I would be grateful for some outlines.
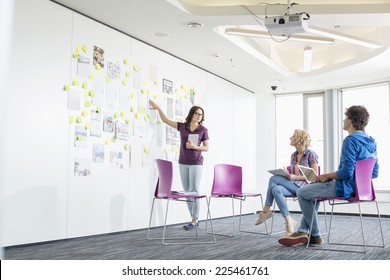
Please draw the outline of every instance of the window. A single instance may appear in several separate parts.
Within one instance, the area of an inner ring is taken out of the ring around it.
[[[345,109],[353,105],[362,105],[366,107],[370,114],[370,120],[366,128],[366,132],[376,140],[377,144],[378,160],[380,168],[379,171],[379,177],[374,181],[376,189],[390,189],[390,173],[386,171],[390,170],[390,147],[388,143],[390,143],[390,115],[389,84],[380,84],[363,87],[347,89],[342,90],[342,108],[344,113]],[[343,138],[347,137],[347,133],[343,131]]]
[[[287,165],[290,163],[291,155],[295,150],[295,148],[290,146],[290,137],[292,136],[295,129],[307,129],[312,139],[312,144],[311,148],[319,155],[319,164],[323,170],[324,155],[323,134],[323,94],[300,94],[298,95],[290,95],[276,96],[276,163],[277,167],[282,167]]]

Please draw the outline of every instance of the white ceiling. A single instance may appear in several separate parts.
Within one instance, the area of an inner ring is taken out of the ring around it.
[[[285,93],[307,91],[315,91],[328,88],[334,88],[383,80],[390,78],[390,0],[362,0],[358,1],[338,0],[298,0],[299,5],[292,6],[292,13],[306,12],[310,15],[309,26],[315,26],[376,42],[382,45],[382,48],[372,49],[336,40],[335,44],[330,45],[310,44],[288,40],[284,42],[275,42],[269,39],[257,39],[246,37],[229,36],[256,51],[252,55],[215,31],[230,27],[262,28],[243,5],[259,16],[260,24],[267,10],[267,16],[283,15],[288,5],[256,5],[260,0],[93,0],[57,0],[56,2],[117,29],[136,38],[217,75],[256,93],[264,93],[271,92],[271,86],[277,85],[276,93]],[[313,71],[306,73],[301,72],[303,49],[308,46],[313,48]],[[203,25],[199,28],[187,28],[186,23],[197,22]],[[257,54],[267,57],[272,62],[267,64],[256,58]],[[268,0],[267,4],[282,3],[287,4],[287,1]],[[168,36],[156,36],[156,34],[167,34]]]

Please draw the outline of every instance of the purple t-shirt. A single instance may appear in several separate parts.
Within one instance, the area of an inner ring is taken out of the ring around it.
[[[201,142],[209,139],[208,131],[205,127],[200,124],[195,131],[191,132],[189,126],[184,123],[178,122],[178,130],[180,133],[180,147],[179,162],[180,164],[197,165],[203,165],[203,157],[200,151],[195,150],[186,148],[186,143],[188,140],[188,134],[199,134],[198,143],[193,144],[200,146]]]

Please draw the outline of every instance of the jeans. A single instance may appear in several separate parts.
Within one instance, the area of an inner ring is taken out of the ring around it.
[[[199,190],[203,168],[203,165],[191,165],[179,164],[180,175],[184,191],[191,192],[195,192],[199,193]],[[199,217],[199,199],[189,199],[187,202],[187,206],[190,213],[192,219],[197,221]]]
[[[272,206],[274,199],[280,210],[283,217],[284,217],[290,214],[286,203],[285,196],[290,195],[295,195],[299,188],[294,182],[283,176],[274,175],[269,179],[269,183],[267,191],[266,199],[265,203],[270,206]]]
[[[330,180],[332,181],[314,183],[307,186],[301,188],[297,191],[297,195],[299,203],[303,216],[299,227],[297,232],[303,232],[308,233],[313,216],[313,212],[314,200],[317,197],[327,197],[336,196],[335,191],[335,180]],[[319,202],[315,205],[315,209],[313,225],[311,233],[312,236],[319,236],[320,232],[318,224],[318,215],[317,215],[320,204]]]

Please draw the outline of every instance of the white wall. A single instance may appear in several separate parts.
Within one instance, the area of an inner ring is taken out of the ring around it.
[[[161,144],[157,144],[157,134],[166,130],[161,125],[150,123],[145,137],[130,137],[127,143],[133,148],[147,146],[150,152],[143,156],[143,165],[135,167],[129,167],[130,154],[122,149],[127,140],[114,139],[110,145],[105,144],[105,138],[111,135],[103,132],[101,137],[86,137],[85,149],[74,147],[75,124],[70,122],[70,117],[80,115],[80,111],[67,109],[68,92],[63,90],[63,86],[76,79],[87,84],[87,90],[92,89],[93,79],[79,77],[77,61],[72,55],[80,44],[88,46],[87,56],[91,56],[94,45],[104,48],[107,61],[121,62],[127,56],[130,66],[137,64],[142,71],[153,65],[158,69],[157,80],[161,83],[162,77],[174,81],[175,87],[192,86],[196,89],[198,103],[205,109],[206,120],[204,124],[210,131],[210,152],[204,153],[205,163],[200,192],[210,194],[214,163],[229,163],[242,165],[244,169],[244,191],[255,191],[255,138],[256,108],[254,95],[224,80],[158,50],[46,0],[17,0],[15,9],[16,13],[13,52],[10,73],[10,89],[5,107],[7,119],[4,134],[4,150],[3,161],[7,163],[4,172],[4,197],[3,245],[7,246],[144,228],[148,226],[151,203],[158,174],[153,159],[163,156]],[[105,159],[103,164],[91,163],[89,176],[74,176],[74,158],[91,158],[92,145],[97,143],[105,145]],[[187,222],[189,217],[185,203],[175,203],[167,221],[172,224]],[[109,152],[123,150],[124,168],[113,168],[109,163]],[[165,206],[159,201],[152,225],[162,225]],[[230,215],[230,208],[225,205],[213,205],[212,214],[218,216]],[[174,189],[181,189],[177,165],[174,160]],[[162,101],[160,86],[151,86],[156,94],[155,99]],[[206,203],[202,201],[200,219],[206,219]],[[244,211],[250,213],[258,205],[254,202],[246,205]],[[95,71],[95,79],[104,77],[106,72]],[[89,119],[89,115],[81,117],[84,125]],[[90,97],[83,96],[82,103]]]

